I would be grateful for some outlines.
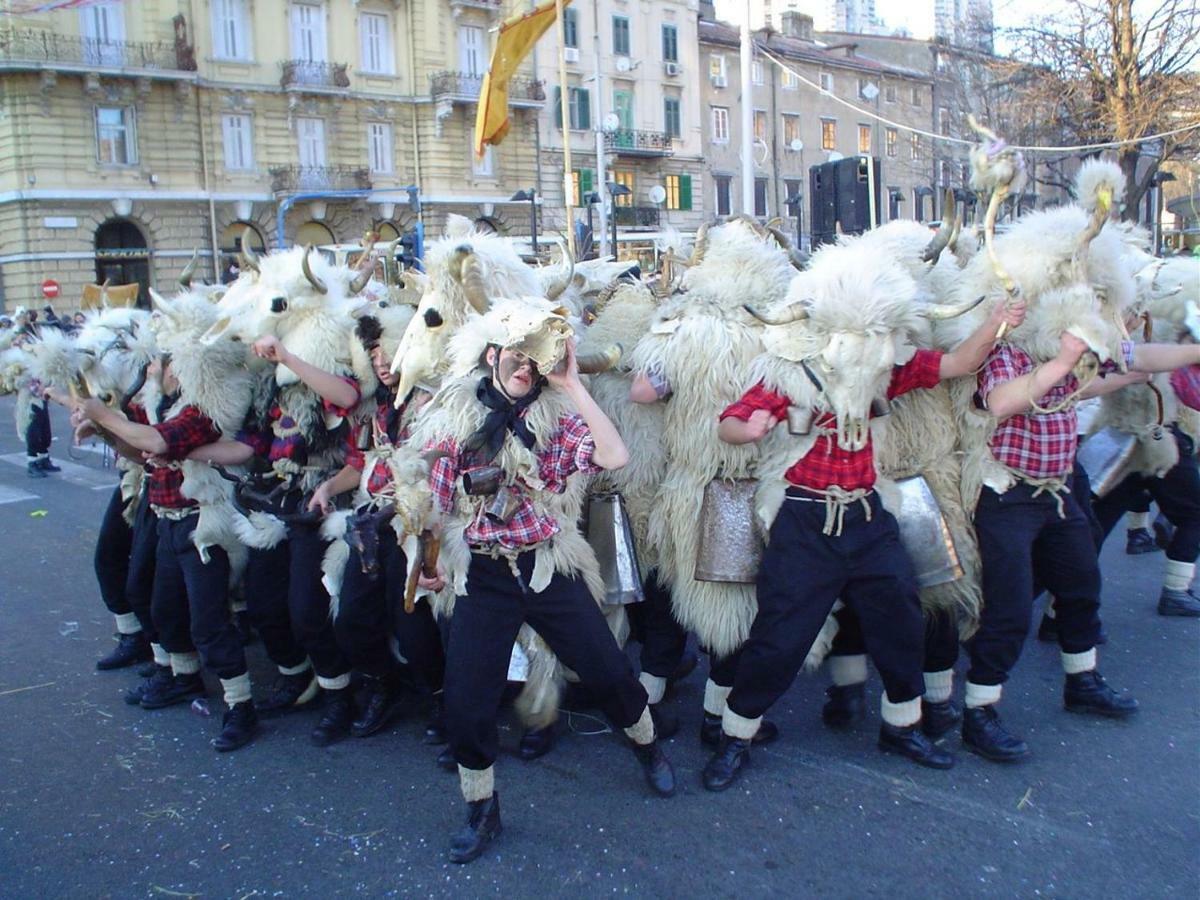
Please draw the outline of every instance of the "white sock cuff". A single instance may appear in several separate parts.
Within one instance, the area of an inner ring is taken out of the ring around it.
[[[333,678],[329,678],[318,675],[317,677],[319,686],[326,690],[332,691],[343,690],[349,687],[351,682],[351,678],[350,673],[345,673]]]
[[[1131,512],[1127,514],[1126,521],[1127,530],[1140,529],[1147,529],[1150,524],[1150,514],[1148,511],[1137,513]]]
[[[952,694],[954,669],[947,669],[939,671],[924,673],[925,693],[925,699],[930,702],[942,703],[950,699]]]
[[[1048,598],[1044,608],[1044,616],[1052,620],[1056,619],[1055,599],[1052,595],[1048,595]]]
[[[1097,660],[1096,648],[1080,653],[1061,653],[1062,666],[1065,673],[1069,675],[1091,671],[1096,668]]]
[[[753,718],[746,718],[739,715],[726,705],[722,718],[722,729],[726,735],[743,740],[752,740],[759,729],[762,720],[761,716]]]
[[[644,746],[652,743],[655,739],[655,730],[650,711],[649,704],[647,704],[637,722],[633,725],[624,729],[624,733],[637,745]]]
[[[1165,560],[1164,578],[1163,587],[1170,590],[1186,590],[1190,587],[1195,571],[1195,564],[1169,559]]]
[[[865,654],[857,654],[853,655],[838,655],[829,657],[829,670],[833,684],[837,686],[847,686],[865,683],[868,677],[867,666],[867,658]]]
[[[310,669],[312,664],[307,657],[302,663],[296,666],[292,667],[276,666],[281,675],[287,676],[300,674]]]
[[[114,614],[114,617],[118,633],[122,635],[130,635],[139,633],[142,629],[140,623],[135,614],[131,612],[123,614]]]
[[[176,653],[172,652],[170,655],[170,663],[173,673],[177,675],[184,675],[195,674],[200,671],[200,658],[198,652],[184,653]]]
[[[163,648],[161,644],[151,643],[151,647],[154,663],[159,666],[171,666],[171,655]]]
[[[467,802],[474,802],[488,799],[494,792],[494,766],[481,770],[475,770],[459,765],[458,770],[461,790],[464,798]]]
[[[897,703],[891,702],[884,693],[881,697],[881,716],[884,722],[895,727],[905,728],[916,724],[921,719],[921,698],[917,697],[910,700]]]
[[[243,598],[238,598],[230,600],[230,609],[234,614],[247,612],[248,606],[247,601]]]
[[[717,684],[708,678],[705,687],[703,706],[706,713],[719,716],[724,714],[726,707],[726,702],[732,687],[725,687]]]
[[[236,704],[248,701],[252,698],[250,678],[248,672],[230,679],[220,679],[225,701],[228,707],[232,708]]]
[[[966,684],[964,701],[967,708],[975,708],[995,704],[1001,699],[1002,691],[1002,685],[980,685],[968,681]]]
[[[663,677],[653,675],[644,671],[639,676],[639,681],[647,692],[648,698],[648,704],[656,704],[661,702],[664,696],[667,685],[667,679]]]

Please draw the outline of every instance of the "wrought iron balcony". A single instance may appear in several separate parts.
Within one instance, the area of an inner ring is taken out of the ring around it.
[[[101,41],[34,29],[0,30],[0,68],[18,68],[25,64],[40,69],[63,66],[81,68],[159,70],[170,72],[193,72],[197,69],[192,48],[185,43],[108,41]]]
[[[277,194],[282,194],[313,190],[368,190],[372,187],[368,169],[350,166],[285,166],[271,168],[272,191]]]
[[[494,13],[500,13],[502,5],[502,0],[449,0],[453,14],[458,15],[462,9],[479,9]]]
[[[350,80],[346,63],[330,63],[301,60],[289,60],[281,63],[282,73],[280,83],[284,89],[329,91],[341,91],[350,88]]]
[[[463,103],[476,103],[479,97],[484,76],[454,71],[440,71],[429,75],[431,95],[435,101],[442,100]],[[520,107],[540,106],[546,99],[543,82],[525,78],[511,78],[508,84],[510,105]]]
[[[673,156],[673,138],[666,132],[625,129],[618,129],[610,132],[605,132],[605,149],[621,156],[664,157]]]
[[[633,227],[657,227],[660,223],[660,211],[658,207],[645,207],[623,206],[614,206],[616,224],[620,226]]]

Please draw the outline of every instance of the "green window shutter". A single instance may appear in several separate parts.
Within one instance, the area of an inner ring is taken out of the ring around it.
[[[593,170],[586,168],[579,169],[580,199],[581,204],[587,202],[582,198],[593,190]]]
[[[679,210],[690,211],[692,208],[692,182],[690,174],[681,174],[679,177]]]
[[[561,92],[561,87],[555,87],[554,92],[553,109],[554,123],[559,130],[562,130],[562,124],[561,103],[562,99]]]
[[[577,88],[578,102],[578,128],[582,130],[588,130],[591,128],[590,117],[590,94],[588,89]]]

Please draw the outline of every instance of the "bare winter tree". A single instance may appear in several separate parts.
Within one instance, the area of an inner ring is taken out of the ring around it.
[[[1005,104],[1009,120],[1005,134],[1015,143],[1049,145],[1079,145],[1140,138],[1200,123],[1200,13],[1195,0],[1067,0],[1065,12],[1009,30],[1013,58],[997,63],[996,84],[1016,102]],[[1200,130],[1164,138],[1161,148],[1128,143],[1112,151],[1126,176],[1126,218],[1135,219],[1140,203],[1162,161],[1194,156],[1200,147]],[[1043,159],[1038,176],[1051,185],[1063,180],[1052,159]]]

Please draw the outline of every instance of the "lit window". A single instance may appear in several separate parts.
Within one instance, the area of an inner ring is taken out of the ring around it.
[[[821,120],[822,150],[832,150],[836,149],[837,132],[837,124],[835,119],[828,119],[824,118]]]
[[[886,129],[886,155],[890,158],[896,158],[898,154],[898,133],[897,129],[891,128]]]
[[[793,142],[800,139],[800,116],[797,114],[786,113],[782,115],[782,120],[783,142],[790,147]]]
[[[861,154],[870,154],[872,142],[872,126],[868,124],[858,124],[858,152]]]
[[[753,111],[753,132],[755,140],[766,141],[767,137],[767,115],[765,110],[756,110]]]

